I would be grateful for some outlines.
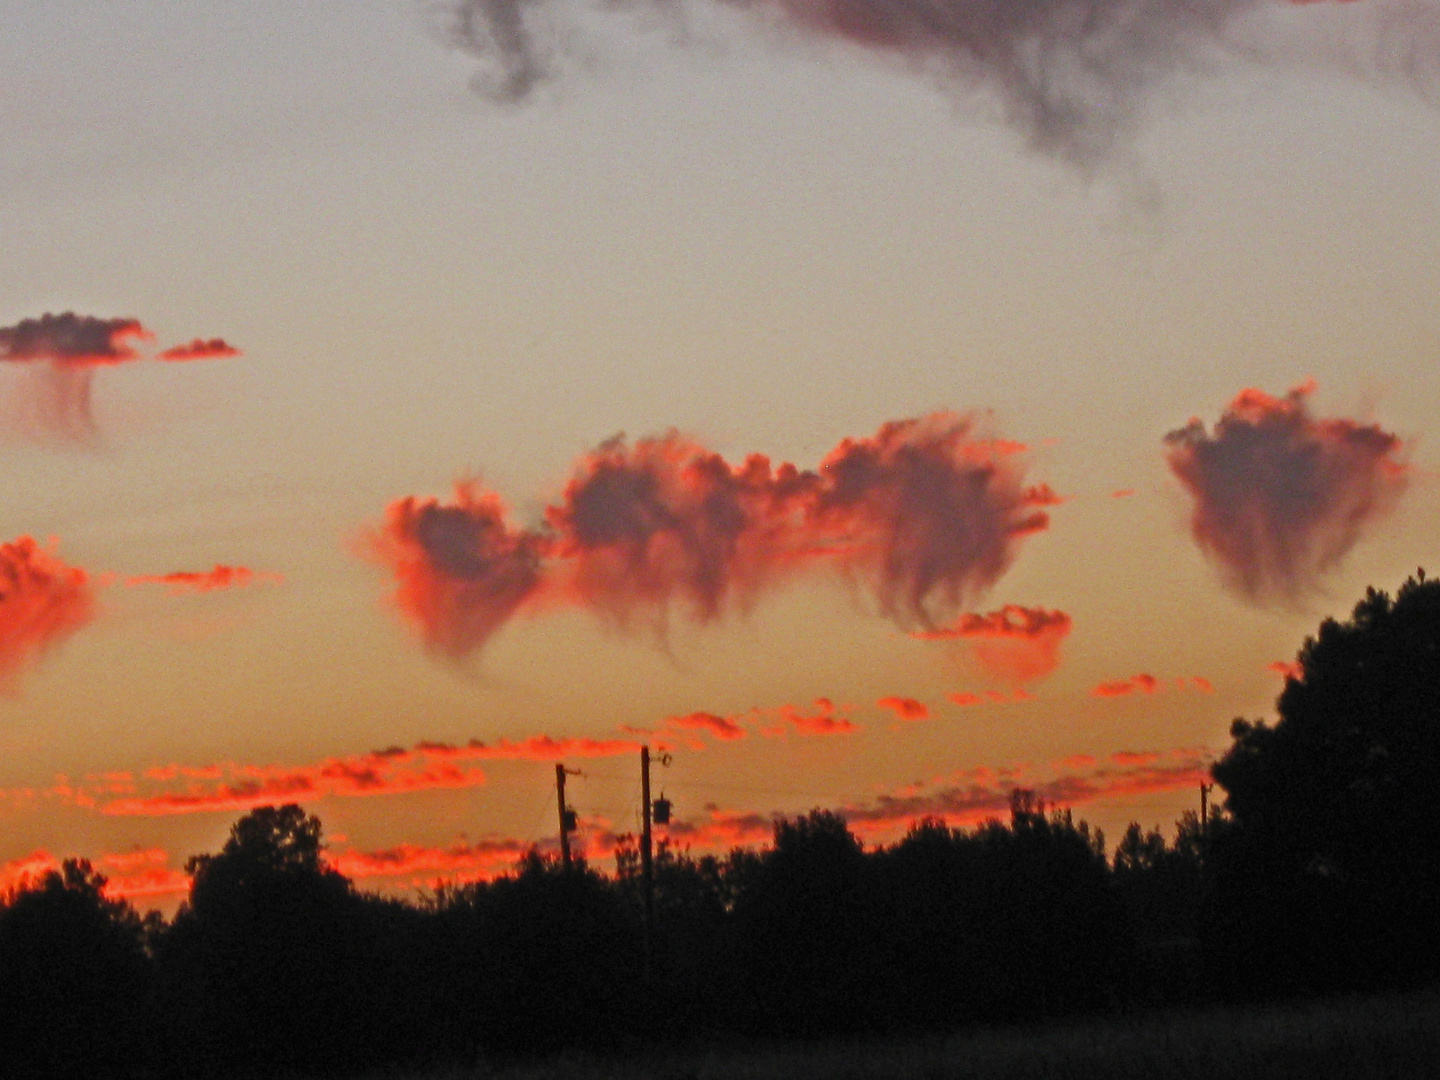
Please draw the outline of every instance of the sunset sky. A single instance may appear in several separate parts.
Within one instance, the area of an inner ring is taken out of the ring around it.
[[[1177,0],[1101,0],[1095,29],[1076,30],[1080,0],[1033,4],[1028,22],[998,0],[944,0],[933,22],[898,0],[780,0],[607,6],[575,0],[263,0],[227,5],[151,0],[0,3],[0,461],[0,887],[67,854],[88,856],[142,906],[178,902],[186,856],[218,848],[238,814],[265,802],[298,801],[324,820],[334,861],[364,887],[398,889],[505,868],[529,842],[554,842],[554,762],[569,764],[582,844],[608,870],[609,836],[638,828],[640,742],[673,755],[654,782],[675,803],[674,839],[700,852],[766,839],[772,814],[840,808],[867,842],[889,842],[925,812],[973,825],[1025,785],[1118,836],[1127,821],[1171,825],[1240,716],[1266,717],[1304,635],[1374,586],[1392,590],[1420,565],[1440,573],[1435,427],[1440,406],[1440,0],[1301,4],[1212,0],[1202,20]]]

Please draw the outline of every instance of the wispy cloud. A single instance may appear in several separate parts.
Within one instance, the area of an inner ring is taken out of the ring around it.
[[[1340,38],[1329,40],[1335,20],[1323,20],[1308,48],[1286,47],[1305,24],[1283,16],[1285,5],[1253,0],[1146,0],[1051,0],[1042,4],[979,0],[937,0],[923,5],[896,0],[730,0],[717,6],[745,11],[758,29],[780,27],[793,37],[840,46],[833,57],[875,57],[925,77],[989,117],[999,116],[1032,148],[1088,171],[1124,153],[1148,111],[1178,87],[1202,76],[1219,77],[1242,66],[1305,64],[1366,80],[1401,80],[1432,96],[1440,79],[1440,22],[1430,4],[1353,4],[1364,9],[1342,25]],[[637,11],[634,3],[617,10],[598,3],[561,5],[540,0],[451,0],[449,40],[480,63],[473,85],[483,95],[509,104],[522,101],[581,54],[603,46],[603,35],[586,40],[583,27],[598,13]],[[639,6],[666,24],[681,22],[684,12],[663,0],[652,0]],[[672,34],[670,40],[693,40],[693,34]]]

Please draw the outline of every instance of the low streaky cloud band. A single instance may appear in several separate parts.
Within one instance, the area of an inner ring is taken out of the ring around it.
[[[22,669],[86,625],[94,617],[96,605],[94,589],[86,570],[69,566],[28,536],[22,536],[10,543],[0,544],[0,689]]]
[[[808,39],[845,44],[914,69],[962,95],[998,103],[1004,119],[1035,149],[1086,168],[1122,150],[1142,118],[1154,91],[1187,74],[1210,73],[1242,62],[1292,64],[1301,61],[1359,77],[1403,79],[1433,94],[1440,68],[1440,9],[1424,0],[1385,4],[1365,2],[1363,15],[1349,19],[1338,42],[1328,20],[1311,18],[1317,38],[1309,47],[1294,47],[1295,20],[1280,17],[1287,4],[1271,0],[753,0],[718,0],[716,7],[740,11]],[[459,0],[451,5],[450,42],[482,61],[474,86],[483,95],[505,102],[521,101],[554,73],[581,21],[571,9],[537,0]],[[594,4],[595,11],[643,9],[668,20],[684,18],[674,0],[634,0],[622,5]]]
[[[1165,437],[1168,466],[1192,498],[1191,531],[1202,551],[1217,563],[1225,583],[1254,603],[1296,603],[1314,591],[1324,573],[1338,565],[1372,524],[1390,511],[1406,487],[1408,476],[1401,439],[1377,426],[1342,418],[1314,418],[1307,404],[1315,385],[1310,381],[1278,399],[1254,388],[1241,391],[1209,432],[1198,418]]]
[[[283,579],[280,575],[266,572],[258,573],[246,567],[218,564],[208,571],[179,571],[157,575],[137,575],[126,578],[127,586],[164,585],[172,592],[208,592],[243,587],[262,582],[279,584]]]
[[[107,816],[165,816],[196,813],[241,811],[279,802],[335,797],[362,797],[404,794],[428,790],[473,788],[487,783],[483,770],[464,763],[479,760],[557,761],[563,758],[596,758],[638,754],[640,743],[628,740],[557,737],[539,735],[520,740],[473,741],[463,744],[422,741],[409,748],[394,746],[355,756],[330,758],[307,765],[223,765],[194,768],[172,765],[147,770],[142,779],[163,785],[185,780],[183,788],[129,794],[100,803],[100,811]]]
[[[162,351],[156,355],[156,359],[173,362],[234,357],[241,355],[239,350],[220,338],[204,339],[197,338],[186,344],[177,345]]]
[[[966,776],[881,795],[871,801],[846,803],[836,809],[854,831],[870,838],[892,839],[921,819],[939,819],[952,826],[971,826],[1007,815],[1016,786],[1032,790],[1048,805],[1065,807],[1189,788],[1208,779],[1208,755],[1202,750],[1186,749],[1162,753],[1116,753],[1103,765],[1087,757],[1083,769],[1060,768],[1034,777],[1020,770],[978,768]],[[344,851],[326,855],[334,867],[354,878],[410,878],[415,885],[441,880],[492,878],[512,871],[517,860],[534,846],[549,851],[552,840],[536,842],[510,838],[493,838],[439,847],[404,844],[372,852]],[[772,839],[779,814],[710,805],[701,813],[675,819],[657,830],[662,840],[695,853],[725,853],[736,846],[763,844]],[[586,857],[597,858],[614,853],[622,838],[600,822],[586,822],[593,827],[585,839]]]
[[[914,698],[903,696],[887,696],[879,699],[876,703],[878,707],[892,711],[899,720],[908,721],[919,721],[928,720],[931,715],[929,707],[924,703]]]
[[[746,737],[747,732],[736,720],[711,713],[702,711],[669,718],[665,725],[676,729],[707,732],[717,739],[724,741],[736,741]]]
[[[673,611],[703,624],[749,608],[764,591],[816,566],[828,566],[869,587],[881,611],[902,625],[930,628],[994,583],[1011,564],[1023,539],[1048,527],[1049,488],[1024,486],[1023,447],[987,438],[977,418],[943,413],[886,424],[870,438],[844,440],[812,472],[756,454],[735,465],[676,432],[630,444],[617,437],[579,460],[560,500],[548,508],[538,529],[514,525],[499,495],[475,483],[461,484],[450,503],[412,496],[394,502],[371,539],[372,550],[396,575],[394,600],[431,650],[455,660],[476,652],[520,610],[562,605],[581,607],[622,628],[646,627],[663,633]]]
[[[107,878],[103,893],[108,899],[146,900],[186,893],[190,886],[190,878],[185,872],[168,866],[168,854],[162,849],[145,849],[121,853],[100,855],[92,865]],[[21,858],[0,865],[0,897],[13,891],[37,887],[47,874],[62,872],[61,860],[41,848]]]
[[[1069,807],[1191,787],[1209,779],[1209,757],[1205,751],[1186,749],[1172,751],[1163,757],[1158,753],[1112,755],[1111,763],[1079,771],[1058,771],[1048,776],[1027,776],[1023,771],[1010,774],[983,769],[962,780],[881,796],[868,803],[847,805],[839,811],[853,830],[861,833],[886,832],[924,818],[937,818],[951,825],[972,825],[1005,813],[1009,809],[1011,792],[1018,786],[1031,791],[1050,806]]]
[[[134,317],[103,318],[71,312],[48,313],[0,328],[0,362],[37,367],[30,382],[21,388],[21,414],[18,419],[23,429],[40,438],[76,443],[92,441],[98,434],[92,405],[94,372],[97,367],[117,365],[142,358],[133,343],[153,340],[154,334]],[[195,339],[188,344],[178,345],[154,355],[160,360],[183,361],[236,356],[241,353],[221,338]]]
[[[971,826],[1007,814],[1015,787],[1031,790],[1049,805],[1064,807],[1189,788],[1208,779],[1209,754],[1201,749],[1113,753],[1103,764],[1090,755],[1078,755],[1036,772],[1025,766],[995,769],[983,767],[836,807],[851,829],[870,839],[892,839],[921,819],[940,820],[951,826]],[[373,851],[331,849],[324,855],[331,866],[354,879],[387,878],[418,886],[441,880],[490,879],[512,871],[519,859],[532,849],[551,850],[554,841],[493,837],[441,847],[404,843]],[[702,811],[657,828],[662,839],[690,851],[723,853],[738,845],[762,844],[771,839],[779,814],[709,805]],[[162,849],[140,849],[98,856],[94,866],[108,876],[107,896],[135,900],[184,895],[191,882]],[[34,885],[48,872],[60,870],[60,860],[46,850],[39,850],[0,865],[0,893]],[[383,760],[412,761],[432,753],[509,752],[537,743],[535,739],[493,747],[473,741],[465,746],[420,743],[412,750],[393,748],[363,756],[369,767]],[[601,819],[584,819],[586,855],[598,858],[613,854],[623,839]],[[320,794],[300,791],[203,807],[228,812]],[[199,777],[209,779],[224,770],[166,767],[150,771],[151,778]],[[597,750],[603,743],[586,740],[548,740],[576,757],[576,743],[591,742]],[[129,774],[105,774],[114,787],[127,788],[135,781]],[[176,813],[180,810],[114,810],[113,805],[102,808],[108,813]],[[363,759],[346,761],[351,770]]]

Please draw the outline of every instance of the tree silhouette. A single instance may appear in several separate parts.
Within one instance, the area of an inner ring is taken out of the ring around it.
[[[811,1036],[825,1032],[862,1030],[867,1026],[877,967],[877,939],[870,869],[860,843],[836,813],[817,810],[800,817],[776,821],[773,846],[754,866],[736,861],[736,871],[746,877],[737,892],[734,912],[753,1005],[752,1021],[770,1032]]]
[[[362,907],[346,878],[323,863],[320,820],[291,805],[255,809],[237,822],[219,854],[194,856],[186,865],[193,878],[189,896],[159,943],[159,959],[168,997],[164,1015],[172,1021],[177,1071],[222,1075],[243,1069],[337,1074],[355,1071],[368,1060],[370,1029],[357,992],[369,977]]]
[[[1440,898],[1440,582],[1425,580],[1423,571],[1402,586],[1394,599],[1371,588],[1346,623],[1327,619],[1299,651],[1300,677],[1289,679],[1277,702],[1278,722],[1237,720],[1232,727],[1233,746],[1214,768],[1215,780],[1226,790],[1230,823],[1217,831],[1212,853],[1215,893],[1208,918],[1214,963],[1236,985],[1268,990],[1411,984],[1440,971],[1435,914]]]
[[[1142,1000],[1158,1002],[1199,998],[1204,988],[1197,933],[1204,886],[1202,837],[1198,814],[1187,810],[1178,821],[1174,843],[1168,845],[1157,828],[1147,831],[1132,821],[1115,850],[1112,865],[1113,886],[1123,903],[1137,946],[1129,974],[1129,992]]]
[[[36,883],[9,896],[0,910],[0,1063],[7,1078],[105,1077],[127,1075],[137,1064],[146,1040],[140,1022],[150,983],[150,965],[144,949],[144,923],[128,903],[104,897],[105,879],[84,860],[66,860],[59,871],[49,871]]]
[[[519,863],[516,874],[446,890],[436,908],[446,925],[450,975],[483,1050],[537,1055],[576,1045],[613,1045],[628,1028],[644,1023],[627,1005],[640,971],[639,919],[632,916],[616,888],[577,858],[569,871],[532,849]]]

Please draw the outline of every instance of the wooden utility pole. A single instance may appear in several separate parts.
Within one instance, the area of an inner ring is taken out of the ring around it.
[[[562,863],[563,870],[569,872],[571,865],[571,856],[568,836],[570,829],[570,814],[567,808],[565,795],[566,775],[566,770],[563,763],[556,762],[556,781]]]
[[[641,747],[642,799],[642,827],[641,848],[645,938],[646,956],[648,961],[653,910],[652,815],[650,793],[650,754],[648,744]]]

